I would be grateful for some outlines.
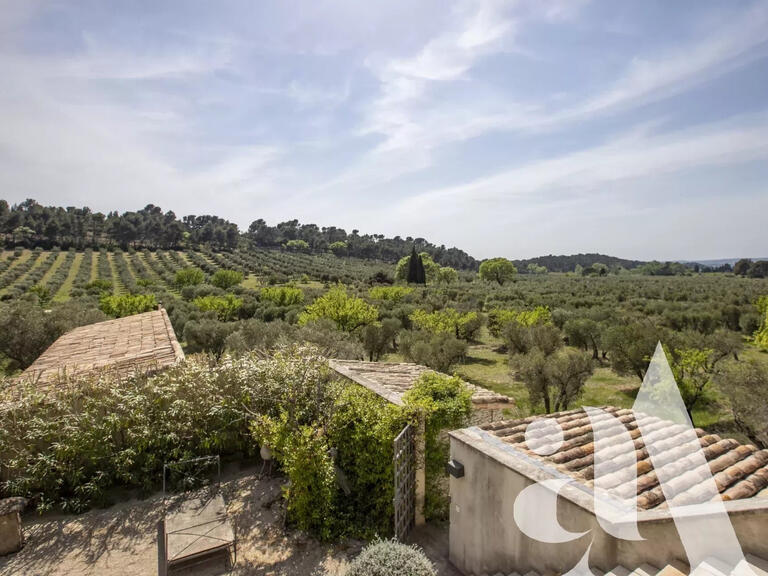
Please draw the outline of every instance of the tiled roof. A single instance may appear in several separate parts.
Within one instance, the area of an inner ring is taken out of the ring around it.
[[[594,441],[590,421],[583,409],[554,413],[548,417],[556,420],[563,431],[563,441],[558,450],[548,456],[541,456],[542,450],[531,451],[526,444],[525,432],[528,424],[542,416],[494,422],[479,427],[533,459],[552,466],[590,488],[594,486]],[[697,428],[696,433],[722,499],[729,500],[757,497],[768,498],[768,450],[758,450],[755,446],[742,444],[732,439],[725,439]],[[675,474],[675,503],[686,504],[700,503],[707,493],[700,483],[701,477],[686,458],[690,451],[683,443],[684,426],[642,414],[643,429],[647,436],[649,429],[654,437],[654,449],[660,456],[656,461],[665,461],[665,476]],[[634,443],[637,466],[637,507],[644,510],[665,508],[667,504],[635,417],[633,410],[604,407],[603,410],[612,414],[626,427]],[[544,434],[535,440],[542,445],[555,444],[556,438]],[[616,473],[617,482],[623,482],[627,475]],[[622,493],[622,484],[612,487]],[[625,499],[632,494],[622,494]]]
[[[405,392],[411,389],[418,378],[424,373],[434,371],[426,367],[412,363],[399,363],[371,362],[347,360],[329,360],[329,366],[340,374],[373,391],[393,403],[402,406],[402,397]],[[514,399],[469,383],[464,383],[472,392],[472,402],[476,405],[482,405],[505,404],[514,405]]]
[[[156,370],[175,364],[184,356],[165,310],[161,308],[157,310],[75,328],[58,339],[31,365],[20,375],[19,380],[32,382],[37,385],[48,386],[58,381],[61,376],[77,376],[104,369],[123,375]]]

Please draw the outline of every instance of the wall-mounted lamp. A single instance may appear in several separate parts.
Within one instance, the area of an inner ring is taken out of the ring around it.
[[[464,477],[464,465],[458,461],[451,459],[446,464],[446,470],[448,474],[455,478],[460,478]]]

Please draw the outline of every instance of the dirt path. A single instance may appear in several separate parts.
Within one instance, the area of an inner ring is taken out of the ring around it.
[[[24,527],[27,543],[19,553],[0,558],[0,576],[155,576],[157,572],[157,524],[162,516],[162,496],[156,495],[144,500],[128,500],[102,510],[94,510],[78,516],[48,514],[39,517],[31,513],[24,516]],[[221,488],[238,538],[237,562],[233,571],[228,571],[223,559],[173,572],[187,576],[212,576],[216,574],[271,576],[343,576],[350,559],[358,554],[364,543],[359,541],[346,541],[339,544],[324,544],[297,532],[283,529],[281,511],[281,478],[259,479],[253,470],[226,475]],[[428,526],[416,530],[413,540],[422,547],[435,564],[440,576],[460,576],[447,561],[448,534],[446,526]]]
[[[154,496],[146,500],[130,500],[103,510],[95,510],[78,516],[64,515],[25,516],[24,520],[27,543],[20,553],[0,559],[0,576],[84,575],[139,576],[157,575],[157,523],[161,517],[162,497]],[[325,545],[298,533],[282,530],[280,512],[280,479],[259,480],[253,472],[237,474],[222,484],[222,489],[238,538],[238,559],[234,570],[229,574],[268,575],[317,575],[342,576],[349,558],[359,552],[362,542],[348,542],[341,545]],[[184,576],[224,573],[224,562],[220,560],[209,565],[183,570]]]

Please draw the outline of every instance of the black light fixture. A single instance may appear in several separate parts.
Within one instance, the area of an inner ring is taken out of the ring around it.
[[[458,461],[451,459],[446,464],[446,470],[448,474],[455,478],[460,478],[464,477],[464,465]]]

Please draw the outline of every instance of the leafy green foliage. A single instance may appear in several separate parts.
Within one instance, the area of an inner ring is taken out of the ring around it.
[[[236,330],[236,325],[232,323],[226,323],[211,319],[204,318],[196,321],[190,321],[185,324],[183,334],[186,345],[188,351],[193,353],[198,352],[204,352],[212,354],[217,359],[221,358],[227,346],[228,337]]]
[[[435,262],[427,252],[422,252],[417,255],[421,260],[425,275],[425,283],[430,284],[436,282],[440,269],[440,265]],[[409,269],[412,256],[405,256],[398,261],[395,270],[395,280],[408,281],[409,275]]]
[[[420,309],[415,310],[410,316],[410,320],[414,326],[420,329],[425,330],[433,334],[444,333],[452,334],[457,338],[468,340],[472,339],[477,333],[482,326],[482,319],[478,313],[474,311],[462,313],[453,308],[447,308],[430,313]]]
[[[304,303],[304,293],[300,288],[290,287],[267,287],[261,289],[259,293],[259,299],[262,301],[268,301],[279,306],[290,306]]]
[[[156,375],[117,380],[109,373],[78,379],[70,385],[55,386],[56,393],[41,392],[32,382],[24,382],[20,400],[9,405],[0,428],[0,458],[3,482],[0,486],[0,496],[19,495],[31,498],[38,509],[43,510],[55,506],[67,512],[79,512],[95,504],[105,504],[112,486],[136,487],[147,491],[159,488],[163,461],[210,454],[254,453],[255,449],[243,410],[244,405],[252,413],[267,413],[274,410],[274,398],[303,410],[315,402],[316,388],[321,379],[323,362],[312,348],[298,347],[279,351],[272,359],[249,354],[217,365],[202,357],[189,357],[181,364]]]
[[[405,286],[374,286],[369,291],[369,295],[372,299],[385,301],[395,303],[399,303],[404,298],[413,292],[414,288]]]
[[[334,255],[339,256],[343,256],[347,254],[348,248],[348,244],[343,241],[336,241],[329,244],[328,248]]]
[[[552,317],[549,308],[545,306],[538,306],[531,310],[520,310],[495,308],[488,312],[488,324],[489,330],[493,335],[497,337],[501,336],[504,326],[511,322],[515,322],[525,327],[531,326],[537,324],[546,324],[551,323]]]
[[[214,273],[211,279],[211,284],[224,290],[227,290],[241,283],[244,277],[242,272],[236,270],[220,269]]]
[[[431,372],[423,373],[411,389],[404,394],[403,400],[407,408],[420,414],[425,420],[425,468],[426,476],[425,515],[428,520],[447,519],[450,500],[446,483],[445,463],[448,459],[449,446],[447,438],[442,432],[463,427],[469,419],[472,409],[471,392],[461,379]]]
[[[479,277],[483,280],[490,282],[496,282],[501,285],[513,279],[517,273],[517,269],[512,262],[504,258],[496,258],[482,261],[479,268]]]
[[[304,240],[298,239],[290,240],[284,244],[284,247],[290,251],[297,252],[309,252],[310,248],[309,244]]]
[[[756,345],[763,349],[768,350],[768,296],[763,296],[758,299],[757,305],[759,313],[760,322],[760,326],[754,335],[754,340]]]
[[[175,285],[179,287],[190,286],[201,284],[205,279],[205,273],[200,268],[194,267],[186,267],[175,272],[174,281]]]
[[[153,294],[134,294],[112,295],[104,293],[99,300],[99,307],[101,311],[110,316],[118,318],[146,312],[157,309],[158,304],[156,298]]]
[[[752,442],[762,449],[768,448],[768,373],[763,366],[755,359],[745,362],[732,363],[717,374],[716,381],[729,398],[736,427],[742,433]]]
[[[641,322],[622,325],[616,325],[609,328],[604,335],[605,343],[613,369],[620,374],[635,374],[641,382],[661,335],[659,330],[649,322]]]
[[[438,576],[435,568],[423,552],[414,545],[408,545],[392,540],[376,540],[367,546],[361,553],[350,565],[345,576]]]
[[[423,331],[403,331],[400,338],[400,349],[404,357],[409,361],[424,365],[442,372],[448,372],[452,366],[464,358],[467,350],[467,344],[451,334],[443,332],[435,334]]]
[[[382,321],[365,326],[362,333],[363,347],[368,355],[369,361],[378,361],[382,355],[391,349],[395,348],[394,344],[398,333],[402,327],[401,323],[398,319],[392,318],[387,318]]]
[[[35,294],[41,304],[44,304],[50,301],[52,297],[52,293],[48,286],[37,284],[28,289],[30,293]]]
[[[545,412],[549,413],[568,409],[572,402],[581,395],[584,385],[593,371],[593,366],[589,355],[571,348],[560,349],[548,354],[538,348],[534,348],[528,354],[516,358],[514,363],[519,377],[525,384],[529,394],[530,400],[533,405],[543,403]]]
[[[454,268],[448,267],[440,267],[437,276],[437,282],[443,284],[451,284],[457,282],[459,278],[458,273]]]
[[[564,345],[562,333],[554,325],[548,324],[535,324],[528,326],[515,322],[510,322],[505,325],[502,336],[508,351],[511,356],[522,354],[526,354],[535,348],[547,355],[551,354]]]
[[[360,298],[348,295],[346,288],[338,284],[309,305],[299,317],[299,324],[305,324],[311,321],[321,319],[329,319],[336,323],[340,330],[350,332],[361,326],[375,322],[378,316],[378,310]]]
[[[392,524],[394,488],[392,480],[394,475],[393,458],[393,441],[408,421],[408,414],[400,408],[384,400],[372,392],[360,386],[347,385],[340,388],[332,418],[328,427],[328,443],[335,448],[335,464],[342,473],[339,477],[340,490],[337,495],[335,510],[337,521],[337,531],[344,533],[359,533],[367,538],[377,534],[389,534],[392,530]]]
[[[232,294],[227,294],[223,296],[209,295],[196,298],[193,303],[200,311],[207,312],[214,312],[220,321],[229,321],[234,319],[237,315],[243,303],[242,299],[237,297]]]
[[[62,304],[54,304],[49,312],[44,311],[36,302],[25,300],[21,300],[0,307],[0,353],[11,360],[11,368],[26,368],[61,335],[75,327],[100,321],[106,319],[100,311],[76,302],[69,302]]]

